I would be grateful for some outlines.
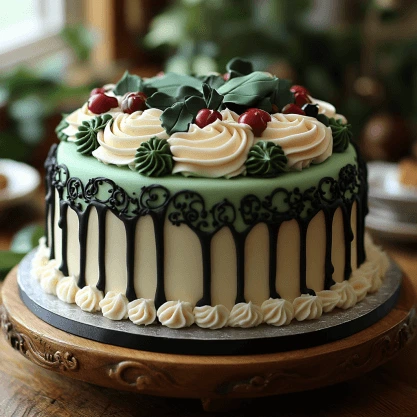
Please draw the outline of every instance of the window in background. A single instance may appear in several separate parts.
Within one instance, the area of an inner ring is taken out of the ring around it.
[[[2,12],[0,15],[0,69],[7,69],[19,63],[29,61],[62,49],[63,43],[58,34],[65,24],[65,0],[22,0],[16,1],[4,0],[0,0],[0,9]]]

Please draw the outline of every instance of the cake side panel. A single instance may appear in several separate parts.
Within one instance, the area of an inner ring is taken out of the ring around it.
[[[178,300],[187,301],[195,305],[203,295],[203,278],[201,249],[198,239],[190,228],[185,225],[175,226],[166,222],[165,227],[165,293],[167,300]],[[236,250],[232,236],[226,227],[215,233],[211,243],[212,305],[222,304],[231,309],[236,301]],[[245,300],[260,305],[269,298],[269,238],[266,224],[258,224],[250,233],[245,243]],[[276,289],[282,298],[292,301],[301,294],[299,283],[300,238],[299,227],[295,220],[283,222],[278,235]],[[150,217],[144,216],[138,223],[135,235],[137,244],[135,255],[135,291],[138,298],[154,298],[156,287],[156,251],[153,226]],[[105,293],[113,291],[125,294],[127,285],[126,262],[126,242],[124,225],[113,213],[108,212],[106,218],[106,254],[105,258],[106,280]],[[325,289],[324,276],[324,262],[325,245],[323,212],[319,212],[311,222],[307,231],[307,286],[317,292]],[[90,213],[87,235],[86,270],[86,284],[94,286],[99,282],[98,263],[98,228],[97,215],[93,209]],[[67,213],[67,222],[71,232],[68,236],[68,264],[69,274],[79,277],[80,256],[79,231],[79,222],[76,214],[70,207]],[[343,217],[335,215],[333,222],[332,262],[335,269],[333,276],[336,282],[343,281],[344,260],[339,255],[344,253],[345,244],[343,239],[338,238],[343,234]],[[60,241],[56,240],[55,252],[60,253],[62,245]],[[356,228],[355,216],[352,216],[351,229]],[[55,218],[55,230],[59,229],[59,217]],[[356,252],[355,242],[352,242],[352,253]]]

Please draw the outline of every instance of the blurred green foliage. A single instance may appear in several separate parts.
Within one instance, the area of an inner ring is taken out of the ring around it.
[[[58,55],[53,55],[42,62],[34,68],[27,65],[19,66],[5,73],[0,74],[0,105],[3,109],[4,114],[0,126],[0,157],[13,159],[27,162],[33,149],[45,138],[47,118],[67,110],[65,106],[68,101],[77,102],[84,99],[90,90],[92,86],[68,86],[65,80],[65,72],[67,61]],[[85,62],[88,58],[93,45],[91,33],[80,25],[66,27],[61,31],[61,36],[74,53],[76,61]]]
[[[0,281],[3,280],[13,267],[19,263],[23,257],[33,249],[38,246],[39,240],[44,234],[44,228],[37,224],[31,224],[24,227],[17,232],[14,236],[11,243],[10,250],[0,250]]]

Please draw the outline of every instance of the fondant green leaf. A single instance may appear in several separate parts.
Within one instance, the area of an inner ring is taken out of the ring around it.
[[[131,74],[126,70],[124,74],[116,85],[113,91],[117,95],[124,95],[125,93],[142,91],[143,87],[143,80],[137,75]]]
[[[272,105],[270,97],[266,97],[255,103],[253,107],[255,107],[265,111],[269,113],[271,113],[273,112],[272,107]]]
[[[173,105],[165,110],[160,117],[162,126],[170,136],[173,133],[180,131],[188,131],[189,126],[192,122],[194,116],[188,112],[184,102],[178,102]]]
[[[192,96],[182,102],[178,102],[165,110],[160,117],[162,126],[169,135],[176,132],[184,132],[188,130],[190,125],[194,120],[199,110],[205,108],[205,102],[202,97]]]
[[[148,86],[145,80],[144,80],[139,76],[134,74],[130,74],[127,70],[116,85],[113,91],[116,95],[123,95],[130,92],[144,92],[147,96],[151,96],[157,90],[151,86]]]
[[[291,83],[289,80],[276,78],[277,80],[277,85],[271,95],[270,99],[272,104],[274,104],[278,107],[279,111],[286,105],[294,102],[294,94],[290,91]]]
[[[165,93],[160,92],[156,92],[150,97],[146,100],[146,103],[147,107],[152,108],[157,108],[161,110],[164,110],[171,106],[177,102],[176,98]]]
[[[202,91],[202,85],[201,81],[194,77],[188,75],[172,73],[169,72],[161,76],[151,78],[146,81],[146,85],[149,87],[156,88],[160,92],[162,92],[174,97],[179,87],[184,86],[188,86],[197,89],[198,91]]]
[[[176,99],[176,101],[181,101],[191,96],[202,96],[202,95],[201,91],[193,87],[186,85],[182,86],[180,86],[177,90],[175,95]]]
[[[187,111],[193,115],[195,117],[196,117],[199,110],[203,109],[206,107],[206,103],[204,99],[201,97],[195,96],[194,96],[187,98],[185,101],[185,105],[187,109]]]
[[[199,78],[202,82],[202,84],[207,84],[211,87],[215,89],[217,89],[222,86],[226,82],[223,77],[224,76],[220,75],[212,74],[213,75],[204,76]]]
[[[223,95],[225,104],[229,102],[241,105],[252,106],[257,102],[272,94],[277,87],[278,89],[279,80],[275,77],[271,77],[264,73],[260,72],[253,72],[251,74],[231,79],[218,89],[218,93]]]
[[[228,71],[230,75],[230,79],[241,76],[251,74],[253,71],[253,66],[251,62],[247,60],[236,57],[231,60],[227,63],[226,67],[227,73]]]
[[[223,101],[223,96],[218,93],[215,89],[211,87],[207,84],[203,84],[203,93],[204,99],[206,103],[206,107],[209,109],[216,110],[219,108]]]

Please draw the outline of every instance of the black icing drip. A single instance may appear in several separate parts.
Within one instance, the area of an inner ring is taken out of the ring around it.
[[[325,275],[324,288],[329,289],[335,282],[332,277],[334,272],[334,267],[332,261],[332,224],[335,211],[337,206],[335,207],[328,207],[323,209],[325,220],[326,245],[325,250]]]
[[[101,291],[105,291],[106,276],[105,263],[105,252],[106,230],[106,208],[100,205],[96,205],[97,212],[98,218],[98,230],[99,234],[98,239],[98,257],[99,277],[97,285],[97,289]]]
[[[277,265],[278,261],[277,256],[278,234],[281,224],[280,223],[276,224],[268,224],[269,246],[269,289],[271,298],[281,298],[278,293],[276,289],[276,285]]]
[[[335,212],[340,208],[342,212],[345,246],[345,257],[344,278],[348,279],[351,273],[351,243],[354,236],[351,227],[351,217],[353,205],[356,201],[357,219],[356,239],[358,267],[366,258],[364,246],[364,216],[367,212],[367,175],[365,162],[358,155],[358,168],[350,163],[341,169],[337,180],[331,177],[322,178],[316,187],[311,187],[303,192],[298,188],[291,190],[276,188],[272,193],[261,198],[252,194],[244,196],[237,207],[225,198],[208,208],[204,199],[197,191],[184,190],[171,195],[168,189],[161,185],[156,184],[142,188],[139,193],[130,195],[112,180],[101,177],[90,179],[85,186],[79,178],[71,177],[66,166],[57,164],[56,155],[57,148],[53,145],[46,161],[46,237],[51,236],[47,243],[51,250],[51,258],[55,257],[54,217],[56,191],[59,197],[60,218],[58,224],[62,231],[62,260],[60,268],[64,275],[68,274],[67,246],[68,240],[67,212],[69,207],[77,214],[79,222],[79,244],[80,252],[78,286],[86,286],[87,238],[88,225],[91,208],[96,208],[98,220],[98,273],[97,288],[104,292],[106,285],[105,250],[106,234],[106,216],[109,211],[124,223],[126,238],[126,296],[131,301],[141,296],[134,289],[136,238],[137,225],[141,217],[148,216],[152,218],[155,236],[157,280],[155,302],[157,308],[166,301],[164,275],[164,227],[166,220],[175,226],[187,225],[197,236],[200,242],[202,257],[203,294],[197,305],[211,305],[211,244],[213,236],[222,228],[228,228],[233,236],[236,252],[236,303],[245,302],[245,246],[247,237],[256,224],[265,223],[268,229],[269,241],[269,290],[271,298],[280,298],[276,285],[280,278],[277,274],[277,250],[279,229],[283,222],[296,219],[300,232],[300,244],[299,285],[301,294],[315,294],[307,285],[307,232],[310,222],[319,211],[324,212],[326,235],[324,288],[329,289],[334,283],[333,277],[334,267],[332,263],[332,225]],[[235,224],[237,220],[244,224],[243,230],[237,230]]]
[[[61,255],[62,259],[60,269],[64,275],[64,276],[68,276],[68,270],[67,251],[68,237],[67,218],[68,204],[64,201],[60,200],[60,218],[58,224],[62,231],[62,246]]]
[[[126,237],[126,259],[127,277],[127,281],[126,296],[130,302],[137,298],[134,286],[135,247],[135,242],[136,228],[139,217],[134,217],[129,219],[125,219],[123,222],[125,227]]]

